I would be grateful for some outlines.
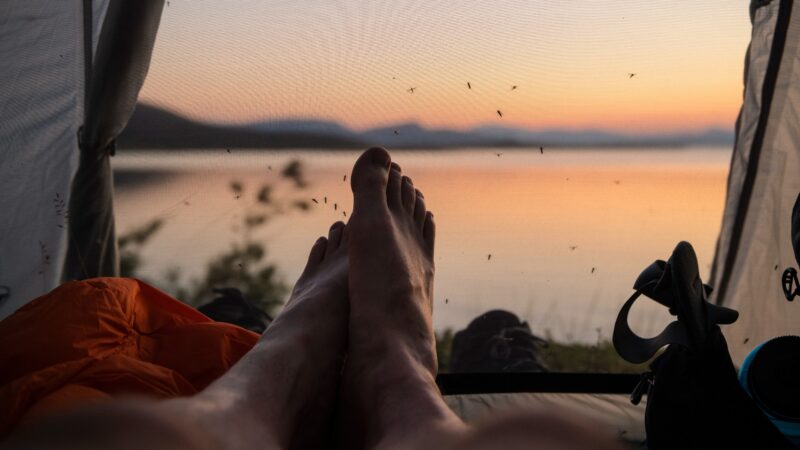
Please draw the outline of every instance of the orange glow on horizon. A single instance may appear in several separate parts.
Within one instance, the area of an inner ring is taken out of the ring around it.
[[[722,0],[651,2],[620,0],[560,4],[512,1],[480,2],[468,8],[437,4],[412,7],[405,1],[346,0],[337,5],[271,4],[244,2],[237,9],[211,3],[174,0],[164,14],[151,69],[140,99],[206,122],[241,123],[295,118],[332,120],[357,130],[392,124],[415,122],[428,127],[463,129],[488,124],[532,128],[598,129],[645,133],[733,126],[741,102],[743,57],[751,33],[746,7]],[[501,120],[494,111],[504,111]]]

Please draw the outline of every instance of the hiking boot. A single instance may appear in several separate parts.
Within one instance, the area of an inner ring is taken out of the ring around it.
[[[499,310],[492,310],[481,315],[471,321],[467,328],[456,333],[453,342],[450,372],[544,372],[548,370],[538,354],[539,350],[546,342],[533,334],[527,322],[523,322],[515,315],[507,311]]]

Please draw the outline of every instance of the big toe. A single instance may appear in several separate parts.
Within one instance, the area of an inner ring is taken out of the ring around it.
[[[391,160],[389,152],[382,148],[378,147],[374,147],[365,151],[355,163],[351,177],[351,187],[354,194],[354,215],[366,208],[370,208],[377,202],[386,207],[386,192]]]

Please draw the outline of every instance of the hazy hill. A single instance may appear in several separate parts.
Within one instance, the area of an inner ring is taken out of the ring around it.
[[[577,131],[560,129],[528,130],[492,125],[473,128],[472,133],[486,138],[505,139],[517,145],[542,143],[540,145],[559,146],[601,146],[605,147],[616,146],[622,147],[639,146],[674,146],[697,145],[733,145],[734,136],[733,131],[712,128],[696,132],[687,132],[656,134],[627,134],[617,133],[600,130],[581,130]]]
[[[204,148],[351,148],[363,147],[363,143],[346,137],[323,133],[312,133],[299,130],[260,130],[256,127],[216,125],[193,121],[171,112],[149,105],[139,103],[128,125],[118,139],[119,148],[152,149]]]
[[[246,128],[264,132],[287,132],[331,136],[337,136],[355,140],[359,139],[358,134],[336,122],[314,119],[290,119],[284,120],[256,122],[245,125]]]
[[[530,130],[497,125],[483,125],[464,131],[425,128],[415,123],[408,123],[357,131],[347,128],[336,122],[313,119],[266,121],[235,126],[197,122],[148,104],[139,104],[128,126],[118,140],[120,148],[152,149],[208,148],[362,148],[373,145],[383,145],[391,148],[432,149],[475,147],[568,147],[622,147],[708,145],[733,145],[733,131],[718,129],[710,129],[694,132],[655,134],[626,134],[595,130],[568,130],[560,129]]]

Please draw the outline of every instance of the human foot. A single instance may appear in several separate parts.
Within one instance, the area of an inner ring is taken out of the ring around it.
[[[200,394],[191,398],[192,408],[184,407],[180,411],[193,411],[204,429],[224,442],[226,448],[269,448],[288,449],[321,448],[330,428],[346,346],[348,313],[347,292],[347,231],[343,223],[339,222],[331,227],[328,238],[319,238],[312,247],[306,268],[294,287],[290,300],[253,349],[247,354],[225,375]],[[229,430],[248,430],[248,433],[233,433]]]
[[[364,153],[355,164],[350,182],[354,195],[354,207],[348,226],[350,240],[348,244],[350,311],[348,357],[344,380],[350,414],[356,414],[366,447],[427,447],[435,436],[440,437],[461,428],[462,424],[445,405],[435,384],[436,358],[432,321],[433,257],[435,230],[432,213],[427,212],[423,195],[391,160],[387,151],[373,147]]]
[[[263,335],[262,342],[267,346],[286,344],[288,351],[293,352],[284,357],[293,359],[292,363],[300,364],[295,373],[287,372],[293,381],[275,386],[283,386],[290,395],[289,401],[293,404],[288,411],[295,411],[295,418],[286,417],[294,424],[285,428],[292,431],[290,449],[321,448],[331,429],[331,424],[346,347],[348,310],[347,295],[347,248],[348,232],[341,221],[331,225],[328,238],[320,237],[312,247],[306,267],[294,287],[291,296],[284,309]]]

